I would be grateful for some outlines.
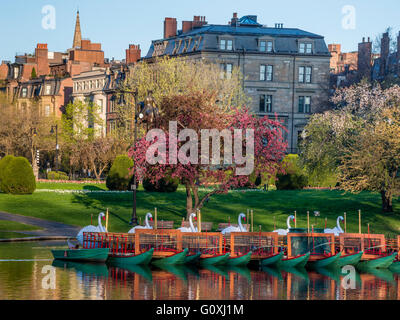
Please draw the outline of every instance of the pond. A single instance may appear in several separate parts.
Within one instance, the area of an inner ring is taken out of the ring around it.
[[[400,298],[399,275],[388,270],[378,270],[368,273],[353,273],[354,281],[350,287],[343,285],[346,275],[337,270],[320,270],[308,271],[301,269],[281,270],[266,268],[210,267],[202,268],[183,266],[170,266],[166,269],[161,269],[151,266],[135,266],[124,269],[98,264],[53,261],[50,249],[65,248],[65,242],[48,241],[50,242],[0,243],[0,299],[61,300],[79,299],[92,300],[116,299],[129,300],[169,300],[176,299],[183,300],[194,299],[207,300],[212,299],[237,300],[241,299],[252,300],[360,300],[368,299],[395,300]],[[54,287],[47,278],[53,273]]]

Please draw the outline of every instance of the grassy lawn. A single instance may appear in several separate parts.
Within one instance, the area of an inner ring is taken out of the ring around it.
[[[44,182],[37,182],[36,184],[36,188],[39,189],[47,189],[56,190],[54,189],[63,190],[108,190],[105,184],[105,183],[100,184],[82,183],[83,184],[75,183],[64,183]]]
[[[39,230],[40,228],[30,225],[17,222],[4,220],[0,220],[0,232],[3,231],[26,231]]]
[[[32,237],[31,235],[21,234],[23,233],[11,232],[6,232],[0,231],[0,239],[20,238],[31,237]]]
[[[247,208],[254,210],[254,227],[256,231],[261,224],[263,232],[273,230],[275,215],[277,223],[277,228],[286,228],[286,218],[297,210],[297,227],[307,227],[306,213],[308,209],[311,214],[316,210],[320,211],[320,217],[315,219],[312,215],[311,223],[316,223],[316,227],[324,227],[324,218],[328,217],[328,228],[334,228],[337,216],[347,212],[347,232],[358,232],[358,209],[362,210],[362,231],[367,233],[367,223],[370,223],[370,233],[400,234],[400,202],[398,198],[394,199],[395,214],[381,214],[380,194],[366,192],[356,195],[348,194],[335,190],[302,190],[300,191],[237,192],[231,192],[227,194],[213,196],[202,210],[202,221],[212,221],[215,229],[219,222],[227,222],[229,216],[232,222],[236,222],[239,212],[246,212]],[[132,210],[132,193],[108,193],[64,194],[49,192],[36,192],[32,195],[23,196],[0,194],[0,211],[15,213],[81,226],[89,225],[93,213],[93,224],[97,224],[97,216],[100,211],[110,210],[109,231],[126,232],[130,229],[129,222]],[[176,229],[179,225],[185,213],[186,204],[184,188],[180,187],[176,193],[154,193],[146,192],[140,188],[137,194],[137,214],[143,219],[147,212],[154,212],[154,207],[158,207],[158,220],[174,220]],[[57,184],[57,189],[64,184]]]

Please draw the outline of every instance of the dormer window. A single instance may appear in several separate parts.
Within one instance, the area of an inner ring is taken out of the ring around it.
[[[272,52],[273,50],[273,42],[271,41],[263,41],[265,40],[261,41],[260,40],[259,47],[260,52]]]
[[[221,39],[220,42],[220,50],[232,50],[233,48],[233,40],[231,40]]]
[[[299,53],[308,54],[312,54],[312,43],[309,43],[303,42],[299,44]]]
[[[14,79],[17,79],[19,75],[19,68],[18,67],[14,67]]]
[[[50,85],[46,85],[45,88],[45,95],[50,95],[51,90],[51,86]]]

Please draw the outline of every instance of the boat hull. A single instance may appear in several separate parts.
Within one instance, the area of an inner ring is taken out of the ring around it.
[[[246,254],[238,257],[229,257],[226,263],[226,265],[231,266],[244,266],[248,264],[250,262],[252,253],[251,251]]]
[[[340,259],[341,253],[340,251],[338,254],[318,260],[314,261],[309,261],[307,265],[313,268],[329,268],[337,266],[337,261]]]
[[[380,268],[385,269],[390,267],[390,266],[393,262],[397,254],[398,253],[394,253],[392,254],[387,256],[375,258],[375,259],[360,262],[355,266],[360,269],[373,268]]]
[[[394,262],[389,266],[389,270],[395,273],[400,273],[400,261],[396,261]]]
[[[225,253],[227,254],[218,255],[204,258],[200,257],[200,263],[203,265],[222,265],[226,264],[226,263],[229,258],[230,254],[229,253]]]
[[[346,265],[351,265],[355,266],[360,261],[363,254],[363,253],[362,251],[355,254],[345,255],[347,256],[341,256],[336,264],[340,267],[342,267]]]
[[[198,263],[201,255],[201,253],[197,253],[195,254],[187,255],[185,258],[185,259],[184,263],[187,264],[194,264]]]
[[[108,260],[109,263],[119,265],[117,266],[132,265],[145,265],[149,264],[152,258],[154,250],[154,248],[151,248],[151,249],[143,253],[136,255],[128,255],[110,254]]]
[[[151,263],[162,265],[178,265],[183,264],[185,263],[185,259],[187,255],[188,251],[188,249],[187,248],[182,251],[174,254],[170,256],[164,258],[153,260],[153,262]]]
[[[55,250],[51,250],[53,255],[54,259],[62,260],[75,261],[100,262],[104,262],[107,260],[110,248],[95,248],[93,249],[77,249]]]
[[[278,265],[281,260],[283,256],[283,252],[280,252],[280,253],[273,255],[260,261],[261,266],[274,266]]]
[[[283,268],[298,267],[303,267],[307,264],[310,254],[311,253],[307,253],[300,256],[286,259],[281,259],[278,264],[278,266]]]

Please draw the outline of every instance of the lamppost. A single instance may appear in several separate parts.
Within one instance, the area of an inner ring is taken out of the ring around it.
[[[38,173],[38,151],[40,150],[36,150],[35,142],[34,139],[37,135],[37,131],[35,127],[31,127],[30,129],[32,146],[32,166],[36,180],[37,179],[39,178]]]
[[[55,132],[56,136],[56,162],[55,160],[56,165],[55,169],[57,170],[55,170],[57,173],[58,169],[58,157],[59,159],[58,154],[59,150],[58,139],[58,124],[54,125],[54,126],[52,125],[51,127],[50,134],[54,134]]]
[[[154,97],[153,99],[151,90],[148,95],[144,101],[137,103],[137,97],[138,93],[137,90],[133,91],[119,90],[122,95],[126,93],[128,94],[132,94],[134,98],[134,113],[133,117],[134,123],[134,139],[133,143],[134,151],[136,151],[137,129],[138,119],[147,124],[147,130],[149,123],[156,122],[156,118],[158,117],[158,109],[155,104]],[[133,177],[133,182],[131,185],[131,189],[133,192],[133,203],[132,216],[130,224],[134,226],[138,224],[138,221],[136,213],[136,196],[137,184],[136,173]],[[136,159],[132,159],[134,160],[134,165],[136,168]],[[126,99],[121,99],[124,101]]]

